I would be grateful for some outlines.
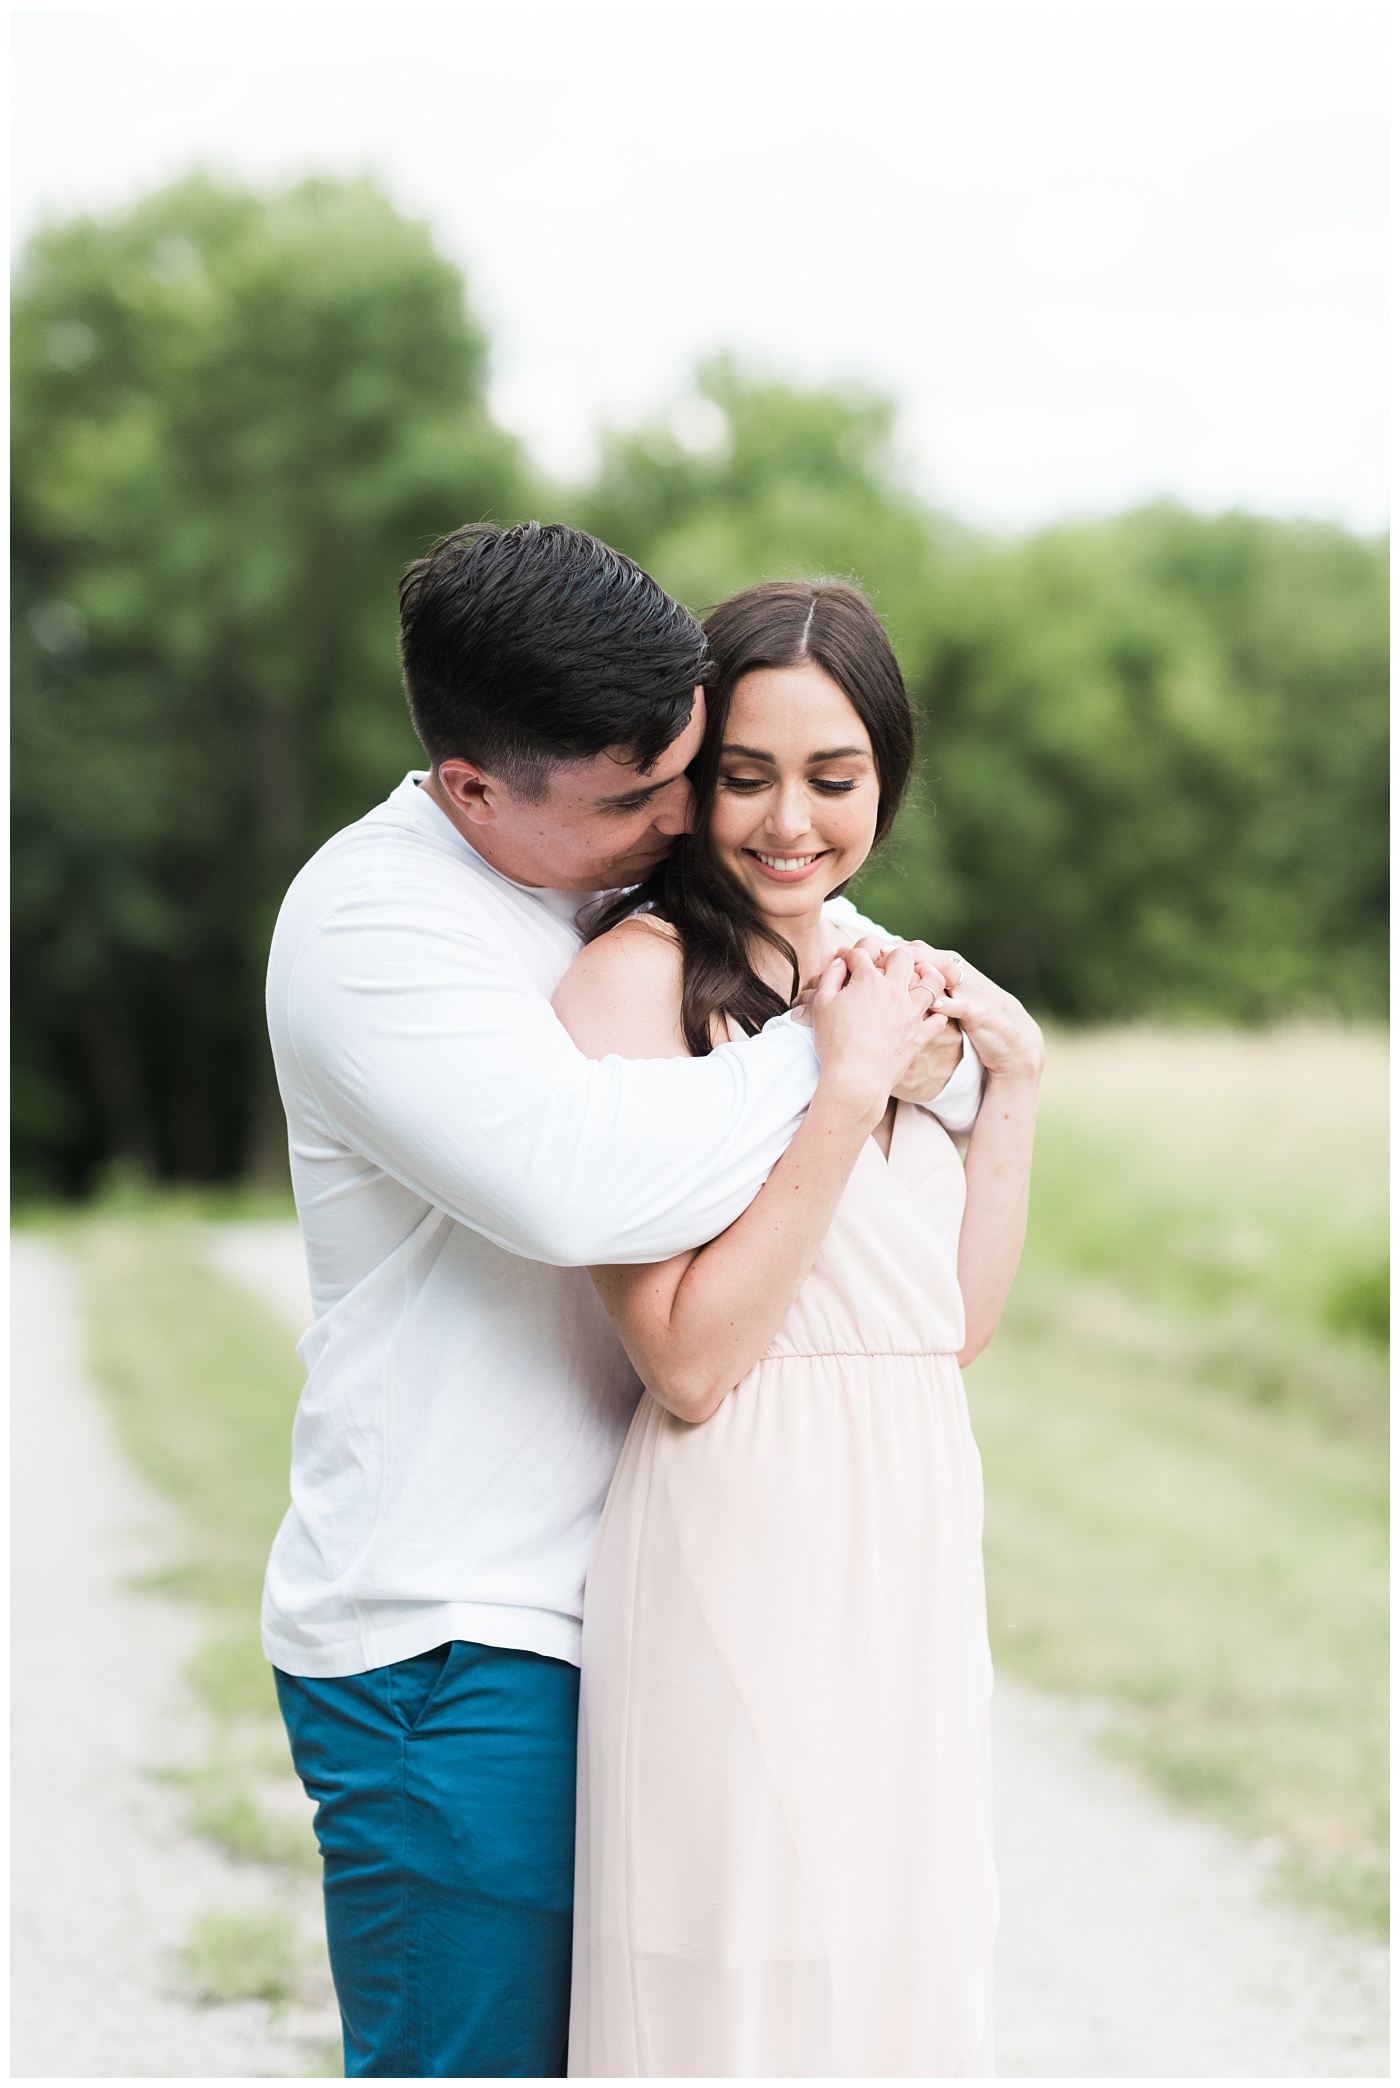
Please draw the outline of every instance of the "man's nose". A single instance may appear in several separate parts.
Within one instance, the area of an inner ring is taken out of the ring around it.
[[[682,776],[662,794],[657,804],[653,822],[658,832],[673,836],[690,832],[694,824],[694,793],[688,777]]]

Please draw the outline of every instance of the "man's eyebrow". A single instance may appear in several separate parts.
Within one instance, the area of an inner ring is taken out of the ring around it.
[[[601,797],[594,801],[598,807],[606,807],[626,803],[632,803],[645,798],[668,786],[666,782],[677,780],[672,778],[646,784],[639,784],[625,791]]]
[[[807,758],[807,767],[839,758],[855,756],[869,758],[869,749],[857,746],[846,746],[815,752]],[[721,749],[724,754],[745,757],[771,765],[776,765],[774,756],[769,752],[734,743],[725,743]]]

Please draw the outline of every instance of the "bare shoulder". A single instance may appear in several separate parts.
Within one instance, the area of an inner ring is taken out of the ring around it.
[[[599,1058],[612,1054],[632,1058],[688,1055],[680,1025],[682,966],[679,938],[670,924],[641,914],[626,921],[580,951],[553,995],[554,1010],[578,1046],[588,1057]]]

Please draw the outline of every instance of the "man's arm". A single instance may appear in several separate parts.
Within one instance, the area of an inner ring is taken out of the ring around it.
[[[269,1021],[283,1086],[296,1085],[302,1105],[288,1117],[320,1119],[328,1133],[427,1201],[517,1255],[562,1266],[658,1261],[715,1236],[746,1208],[794,1134],[815,1089],[818,1069],[810,1031],[785,1020],[703,1059],[588,1060],[575,1047],[545,999],[507,948],[469,929],[448,897],[402,907],[391,892],[364,895],[315,924],[294,949],[276,944],[269,973]]]

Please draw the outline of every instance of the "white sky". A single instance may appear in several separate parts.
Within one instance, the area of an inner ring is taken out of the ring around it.
[[[626,422],[680,399],[697,358],[726,345],[760,367],[799,379],[856,378],[898,397],[904,454],[921,489],[970,521],[1013,527],[1171,493],[1196,505],[1331,516],[1368,530],[1386,522],[1386,10],[1363,0],[1097,0],[847,0],[460,0],[453,6],[15,10],[13,220],[20,236],[45,213],[115,207],[198,161],[264,184],[316,169],[371,173],[466,267],[472,298],[495,340],[494,404],[553,470],[585,470],[599,421]]]

